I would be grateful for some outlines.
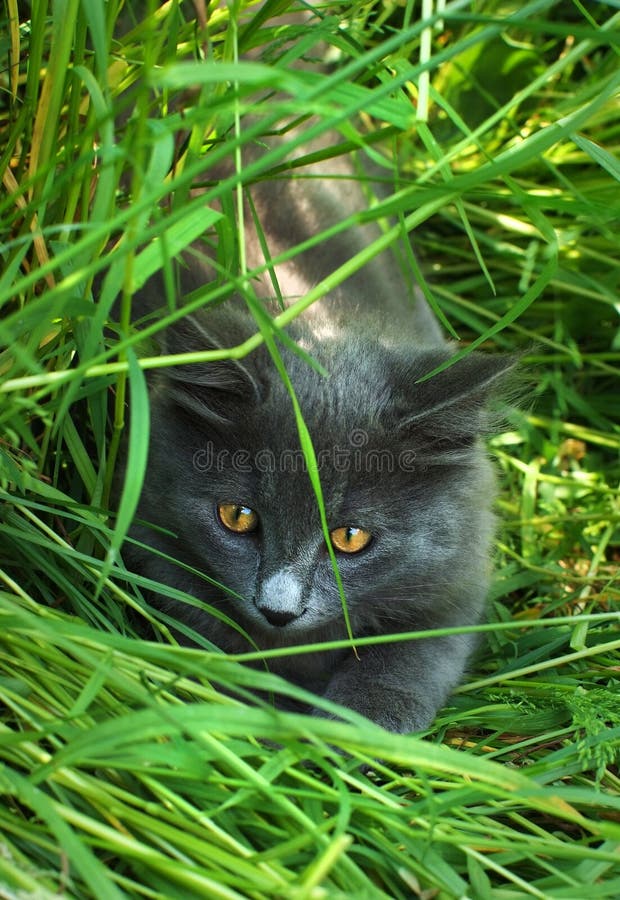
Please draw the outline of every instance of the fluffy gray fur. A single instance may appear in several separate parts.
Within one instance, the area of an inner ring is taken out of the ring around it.
[[[473,353],[431,380],[418,380],[454,352],[421,296],[406,283],[391,253],[385,252],[293,323],[287,333],[328,370],[325,378],[289,349],[281,351],[321,464],[320,473],[329,527],[354,526],[370,531],[373,541],[360,553],[337,556],[353,631],[357,637],[478,623],[489,584],[495,477],[479,439],[486,427],[485,405],[512,361]],[[173,368],[159,373],[152,383],[152,433],[146,481],[138,510],[141,521],[165,527],[166,533],[136,524],[131,535],[228,586],[228,593],[145,550],[128,549],[130,564],[149,577],[184,590],[235,620],[262,649],[346,638],[342,608],[310,480],[299,466],[299,440],[290,398],[264,346],[243,360]],[[395,732],[425,729],[461,678],[474,641],[470,634],[365,647],[357,660],[350,650],[291,656],[270,663],[271,669],[305,688],[355,710]],[[341,160],[312,167],[313,179],[266,180],[251,189],[272,257],[367,204],[349,161]],[[276,270],[281,292],[288,301],[295,300],[376,236],[375,225],[364,225],[319,246]],[[257,328],[238,299],[182,321],[167,337],[169,353],[236,345]],[[225,651],[236,652],[251,649],[241,634],[204,611],[165,599],[162,593],[155,600]],[[217,506],[223,502],[242,504],[258,512],[260,527],[249,535],[229,532],[218,519]],[[182,269],[183,288],[187,291],[211,275],[195,263]],[[246,235],[250,267],[262,263],[262,250],[250,225]],[[267,302],[274,291],[267,275],[254,287]]]

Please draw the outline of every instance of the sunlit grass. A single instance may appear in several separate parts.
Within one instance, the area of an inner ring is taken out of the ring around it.
[[[620,895],[618,635],[620,345],[618,13],[608,4],[452,2],[423,21],[420,4],[334,3],[314,10],[312,24],[274,19],[295,3],[214,5],[208,12],[206,34],[196,27],[194,4],[133,4],[118,31],[118,4],[30,4],[8,1],[3,11],[1,88],[0,318],[0,704],[0,887],[8,896],[127,897],[268,897],[611,898]],[[149,581],[123,569],[121,545],[135,509],[145,458],[148,406],[145,373],[156,366],[206,357],[160,358],[160,331],[177,316],[246,288],[249,278],[232,226],[238,187],[286,171],[286,146],[219,180],[216,168],[242,145],[311,112],[314,134],[337,130],[335,153],[362,149],[381,166],[389,193],[361,216],[384,220],[382,237],[231,353],[243,357],[280,328],[407,230],[411,233],[430,295],[466,348],[522,352],[528,380],[524,401],[491,445],[501,476],[497,565],[484,641],[464,684],[423,737],[389,735],[349,712],[342,722],[282,713],[250,692],[300,694],[268,672],[216,651],[176,647],[167,617],[144,601]],[[206,255],[217,242],[221,276],[176,309],[170,259],[195,242]],[[164,274],[166,314],[136,331],[132,293],[160,269]],[[120,506],[108,511],[128,398],[132,417],[132,472]]]

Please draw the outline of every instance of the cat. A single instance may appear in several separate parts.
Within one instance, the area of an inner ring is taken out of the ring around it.
[[[421,294],[388,249],[289,324],[285,333],[328,373],[320,372],[286,343],[277,344],[314,445],[329,528],[354,637],[476,624],[483,613],[491,571],[490,552],[494,528],[494,471],[479,440],[488,427],[486,405],[514,363],[506,357],[472,353],[429,380],[419,380],[456,353]],[[147,472],[132,537],[202,572],[230,590],[224,590],[136,544],[127,545],[129,564],[146,576],[189,593],[234,620],[262,650],[346,638],[342,601],[323,533],[316,496],[304,464],[291,397],[265,344],[244,358],[160,369],[151,382],[152,428]],[[362,714],[393,733],[426,730],[461,678],[476,640],[471,633],[361,647],[358,659],[350,648],[287,656],[269,662],[270,669],[302,687]],[[294,170],[296,174],[257,181],[249,190],[272,258],[369,205],[352,157],[339,157]],[[294,302],[380,234],[377,224],[356,225],[274,269],[284,303]],[[258,330],[245,302],[238,297],[180,320],[166,335],[166,353],[236,346]],[[154,601],[226,652],[252,650],[241,633],[207,611],[164,598],[163,592]],[[184,295],[215,276],[210,269],[188,256],[179,266],[180,289]],[[245,240],[249,269],[264,264],[264,251],[247,208]],[[272,275],[267,271],[250,283],[264,310],[277,314]],[[144,290],[150,302],[163,299],[152,282]]]

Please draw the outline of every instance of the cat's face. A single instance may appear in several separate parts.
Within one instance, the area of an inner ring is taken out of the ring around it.
[[[486,508],[492,481],[487,462],[473,442],[473,419],[480,402],[460,402],[464,408],[458,416],[452,404],[429,418],[423,409],[436,403],[436,389],[415,388],[412,370],[405,376],[397,363],[386,365],[386,348],[357,345],[348,338],[346,352],[333,343],[326,352],[330,379],[312,371],[306,362],[286,353],[285,358],[314,447],[331,544],[336,556],[355,634],[419,627],[458,617],[458,584],[464,606],[484,578],[491,520]],[[210,385],[195,376],[187,383],[182,372],[155,393],[152,449],[141,515],[166,525],[177,536],[171,547],[179,558],[227,586],[226,612],[248,631],[273,646],[345,635],[342,604],[321,522],[315,491],[302,454],[291,399],[265,351],[239,366],[219,372]],[[454,379],[444,382],[444,393],[456,390]],[[419,362],[421,375],[430,368],[428,360]],[[409,398],[403,397],[402,377],[406,378]],[[210,588],[205,587],[204,600],[210,600]]]

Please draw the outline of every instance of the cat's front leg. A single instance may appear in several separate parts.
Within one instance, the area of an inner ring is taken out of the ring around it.
[[[466,661],[475,643],[473,635],[457,635],[438,639],[422,639],[389,645],[360,648],[359,660],[352,656],[336,670],[329,683],[324,695],[328,699],[364,715],[371,720],[393,732],[405,733],[423,730],[431,724],[436,714],[462,676]],[[320,710],[316,715],[325,715]]]

